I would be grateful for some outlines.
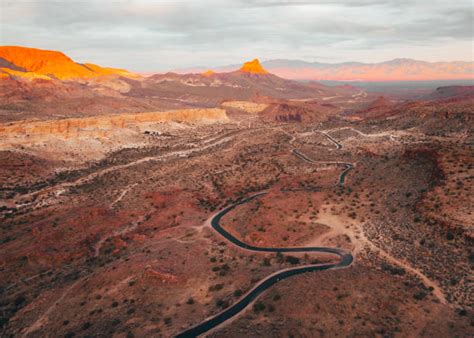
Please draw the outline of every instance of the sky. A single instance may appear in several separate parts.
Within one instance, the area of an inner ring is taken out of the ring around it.
[[[119,67],[141,72],[161,71],[198,66],[217,66],[240,63],[257,57],[261,60],[278,59],[295,59],[333,63],[350,61],[369,62],[380,62],[398,58],[411,58],[428,61],[472,61],[474,57],[473,35],[474,31],[474,0],[326,0],[314,1],[294,0],[177,0],[173,1],[155,0],[0,0],[0,45],[17,45],[62,51],[78,62],[91,62],[106,66]]]

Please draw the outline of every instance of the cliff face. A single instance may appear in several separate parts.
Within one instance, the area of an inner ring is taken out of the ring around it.
[[[105,68],[92,64],[80,64],[75,62],[70,58],[61,52],[14,46],[0,46],[0,59],[4,59],[2,71],[17,77],[30,78],[34,78],[34,73],[38,76],[52,76],[60,80],[81,79],[93,78],[108,75],[114,75],[130,77],[134,77],[135,75],[125,70],[110,68]],[[7,62],[14,65],[15,69],[5,63]],[[17,71],[13,74],[11,70]]]
[[[52,135],[57,136],[61,136],[66,138],[73,137],[82,133],[98,132],[111,129],[124,128],[130,125],[142,123],[174,121],[181,122],[191,122],[210,121],[212,122],[227,121],[228,117],[223,109],[187,109],[185,110],[179,110],[160,112],[154,112],[131,114],[109,115],[85,118],[75,118],[58,120],[38,121],[24,121],[7,124],[0,124],[0,134],[6,137],[10,136],[24,136],[28,135],[47,136]]]

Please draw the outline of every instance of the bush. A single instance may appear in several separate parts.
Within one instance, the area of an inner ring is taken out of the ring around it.
[[[216,284],[214,285],[209,287],[209,291],[217,291],[222,289],[223,288],[223,284]]]
[[[392,266],[386,263],[382,263],[382,265],[381,266],[383,271],[387,271],[393,275],[403,275],[406,273],[405,269],[394,266]]]
[[[285,261],[293,265],[298,264],[299,264],[300,260],[299,258],[292,256],[286,256]]]
[[[262,311],[265,310],[266,307],[264,303],[260,301],[258,301],[254,303],[253,308],[254,312],[256,312],[257,313]]]
[[[82,327],[83,330],[86,330],[92,326],[92,323],[88,322],[87,322],[83,324]]]
[[[427,295],[427,293],[423,291],[420,291],[413,295],[413,296],[416,300],[420,300],[424,299]]]

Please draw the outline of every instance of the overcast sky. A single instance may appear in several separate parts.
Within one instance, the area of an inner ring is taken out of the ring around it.
[[[250,0],[78,0],[0,0],[0,45],[20,45],[46,49],[61,50],[78,62],[90,61],[101,65],[125,68],[136,71],[159,71],[194,66],[207,66],[233,64],[257,57],[263,60],[279,58],[326,62],[360,61],[365,62],[379,62],[401,57],[432,61],[473,60],[474,0],[322,0],[318,1]]]

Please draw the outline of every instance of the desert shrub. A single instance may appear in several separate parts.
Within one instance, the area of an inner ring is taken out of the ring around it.
[[[256,312],[257,313],[262,311],[265,310],[266,307],[264,303],[260,301],[258,301],[254,303],[253,308],[254,312]]]
[[[209,291],[217,291],[222,289],[223,288],[223,284],[216,284],[214,285],[209,287]]]
[[[387,271],[393,275],[403,275],[406,273],[405,269],[390,265],[386,263],[382,263],[381,268],[382,266],[382,270]]]
[[[292,256],[286,256],[285,261],[293,265],[298,264],[299,264],[300,260],[299,258]]]
[[[412,296],[417,300],[421,300],[424,299],[427,295],[427,293],[423,291],[420,291],[416,293]]]
[[[90,328],[92,325],[92,323],[90,322],[85,322],[82,326],[82,330],[86,330]]]

